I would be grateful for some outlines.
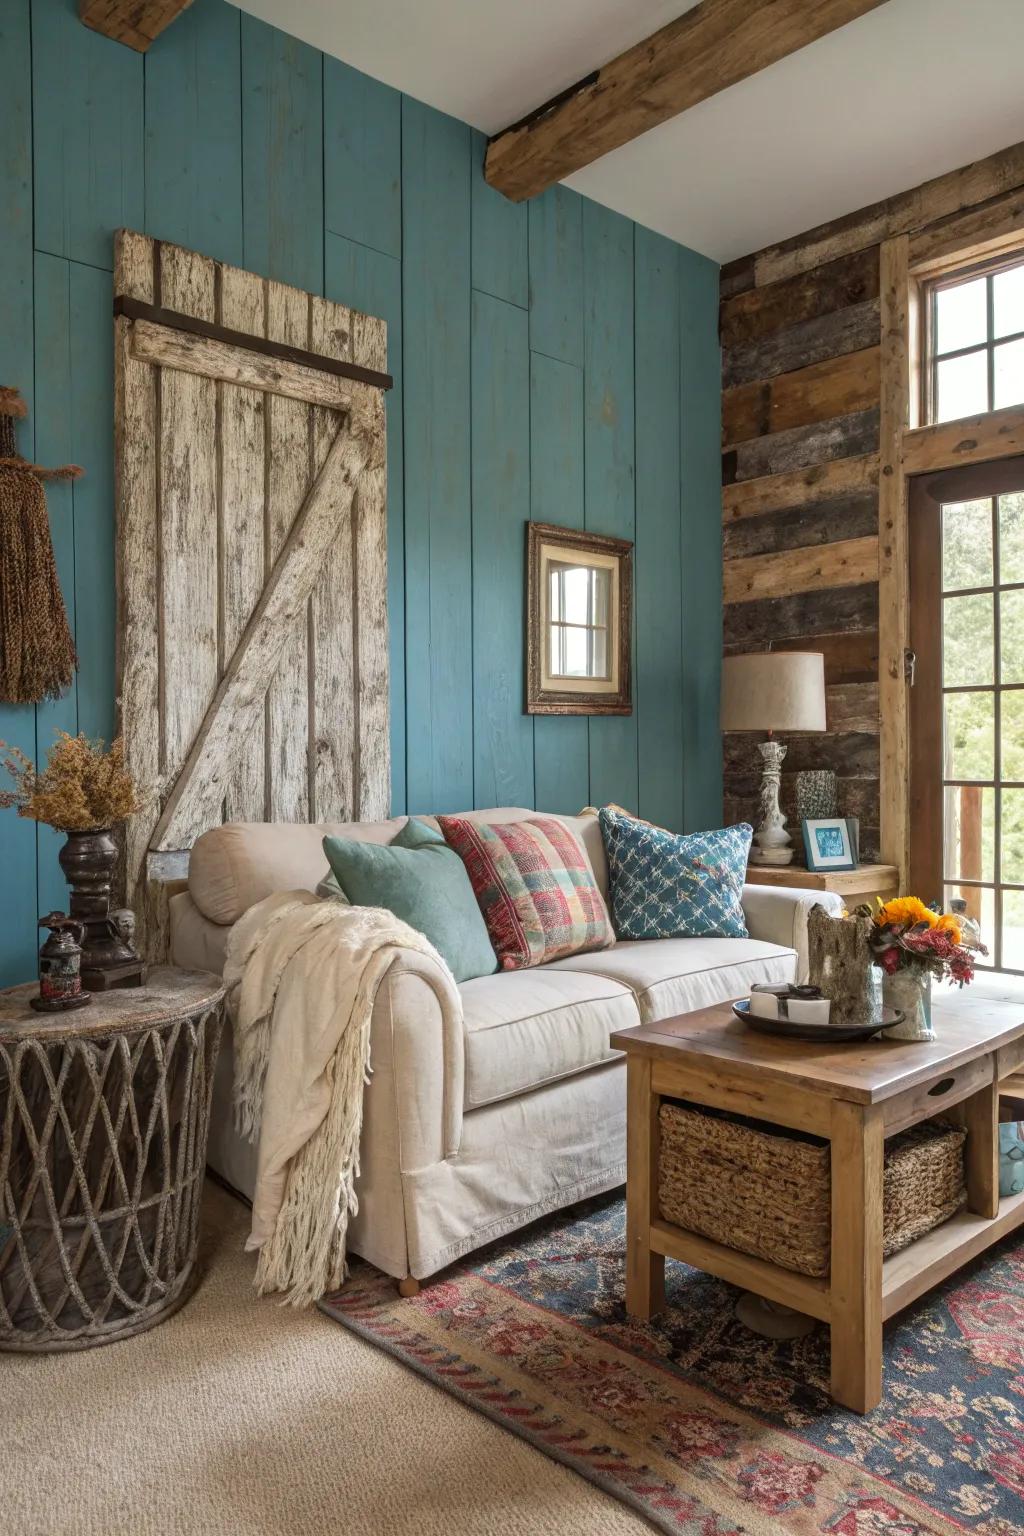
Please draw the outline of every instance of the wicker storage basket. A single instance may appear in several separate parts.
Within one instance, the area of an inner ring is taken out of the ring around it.
[[[666,1102],[661,1105],[658,1194],[662,1219],[735,1249],[804,1274],[823,1278],[829,1272],[831,1204],[829,1143],[819,1138],[682,1103]],[[883,1186],[883,1252],[888,1257],[955,1214],[966,1201],[963,1166],[964,1129],[932,1121],[911,1128],[886,1141]]]

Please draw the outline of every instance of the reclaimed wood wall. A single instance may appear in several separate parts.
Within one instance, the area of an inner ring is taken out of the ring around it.
[[[721,310],[723,357],[723,561],[724,643],[727,654],[767,646],[825,651],[828,736],[789,736],[783,779],[783,810],[793,819],[796,772],[803,768],[831,767],[838,776],[841,810],[860,817],[862,853],[869,858],[879,852],[878,578],[879,252],[876,245],[782,282],[735,291],[743,277],[725,272]],[[748,736],[724,738],[726,818],[748,817],[756,803],[759,761]]]
[[[395,813],[515,803],[571,812],[594,798],[616,799],[669,826],[716,825],[721,814],[721,756],[714,718],[721,647],[718,266],[562,187],[515,206],[482,181],[483,136],[218,0],[196,0],[142,56],[82,26],[75,0],[4,0],[0,7],[0,78],[6,138],[0,161],[0,381],[20,387],[34,412],[19,434],[21,450],[51,463],[81,462],[86,477],[48,492],[57,556],[82,661],[75,690],[37,709],[0,709],[0,738],[44,755],[58,726],[109,737],[114,725],[113,231],[133,228],[387,320],[392,391],[387,395],[391,803]],[[636,538],[635,715],[624,720],[535,720],[522,714],[523,523],[529,517]],[[67,903],[53,834],[0,811],[0,984],[34,974],[37,914]]]
[[[883,336],[882,254],[908,235],[911,263],[940,255],[953,259],[982,238],[1007,239],[1021,225],[1020,188],[1024,183],[1024,146],[1018,145],[727,266],[722,270],[720,324],[723,353],[723,635],[726,654],[768,646],[821,650],[825,656],[828,730],[825,735],[790,735],[782,787],[784,812],[795,817],[795,776],[803,768],[831,768],[837,773],[841,813],[860,817],[862,857],[905,863],[905,816],[895,802],[907,796],[906,770],[893,746],[905,689],[899,628],[892,614],[906,585],[906,544],[894,494],[879,499],[881,417],[899,439],[911,408],[911,384],[883,389],[883,362],[892,371],[893,347],[907,360],[907,293],[891,298],[886,315],[901,314],[899,336]],[[736,735],[724,740],[724,787],[727,818],[749,817],[756,803],[759,769],[750,737]],[[887,487],[902,484],[904,465],[882,452]],[[907,239],[902,240],[903,289],[908,289]],[[880,716],[880,695],[891,700],[884,731]],[[880,779],[889,785],[886,813],[881,810]]]

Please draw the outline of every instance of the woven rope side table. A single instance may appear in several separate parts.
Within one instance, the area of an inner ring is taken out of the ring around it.
[[[128,1337],[156,1325],[184,1303],[195,1283],[200,1211],[213,1076],[223,1023],[224,985],[212,974],[162,967],[151,970],[146,987],[100,993],[89,1007],[59,1015],[36,1014],[29,1006],[35,983],[0,992],[0,1349],[33,1352],[79,1349]]]

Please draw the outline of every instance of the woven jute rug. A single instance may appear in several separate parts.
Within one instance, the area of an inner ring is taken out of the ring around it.
[[[398,1299],[392,1280],[359,1263],[344,1288],[320,1303],[325,1313],[648,1517],[654,1527],[678,1536],[732,1536],[737,1533],[849,1536],[1017,1536],[1024,1531],[1024,1244],[1007,1242],[889,1324],[886,1331],[885,1394],[881,1407],[863,1418],[836,1407],[828,1397],[828,1336],[821,1326],[802,1340],[778,1344],[756,1336],[735,1319],[735,1289],[680,1264],[667,1264],[668,1310],[649,1325],[635,1323],[624,1312],[624,1211],[617,1197],[563,1211],[438,1276],[413,1300]]]

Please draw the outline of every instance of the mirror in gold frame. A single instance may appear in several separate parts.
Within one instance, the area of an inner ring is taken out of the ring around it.
[[[627,541],[544,524],[527,524],[527,589],[526,712],[531,714],[626,715],[631,713],[632,544]]]

